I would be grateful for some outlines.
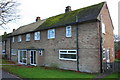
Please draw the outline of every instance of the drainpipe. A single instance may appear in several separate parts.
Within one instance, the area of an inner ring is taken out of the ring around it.
[[[5,58],[7,58],[6,49],[6,44],[7,40],[5,40]]]
[[[10,61],[11,59],[11,44],[12,38],[10,36]]]
[[[100,72],[103,73],[103,65],[102,56],[102,51],[103,53],[102,49],[103,51],[102,39],[102,32],[101,34],[102,26],[102,15],[100,15],[100,24],[99,29],[100,27],[99,31],[100,43]]]
[[[79,50],[78,37],[78,17],[76,15],[76,24],[77,22],[76,31],[76,43],[77,55],[77,71],[79,71]]]

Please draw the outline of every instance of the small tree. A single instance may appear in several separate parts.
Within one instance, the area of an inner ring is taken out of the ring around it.
[[[16,7],[18,6],[18,3],[12,0],[0,0],[0,27],[4,28],[4,29],[6,28],[2,26],[5,25],[6,25],[6,24],[19,18],[19,15],[16,15],[16,9],[17,11]]]

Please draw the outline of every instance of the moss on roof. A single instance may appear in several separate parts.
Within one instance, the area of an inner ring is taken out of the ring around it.
[[[98,15],[99,14],[101,9],[103,6],[105,2],[104,2],[94,5],[83,8],[69,12],[55,16],[48,18],[43,24],[39,26],[36,30],[46,29],[50,28],[55,27],[66,25],[74,23],[76,23],[76,15],[78,17],[78,21],[81,22],[87,21],[90,20],[97,19]]]

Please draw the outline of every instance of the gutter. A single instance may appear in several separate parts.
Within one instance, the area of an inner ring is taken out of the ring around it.
[[[77,71],[79,71],[79,50],[78,37],[78,17],[76,15],[76,24],[77,22],[76,26],[77,24],[76,29],[76,44],[77,56]]]

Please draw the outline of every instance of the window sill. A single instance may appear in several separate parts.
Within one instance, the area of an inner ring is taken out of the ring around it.
[[[31,41],[27,41],[25,42],[29,42]]]
[[[16,56],[16,54],[12,54],[12,56]]]
[[[60,59],[58,60],[69,61],[77,61],[77,59]]]
[[[65,36],[67,37],[65,38],[72,38],[72,36],[70,37]]]

